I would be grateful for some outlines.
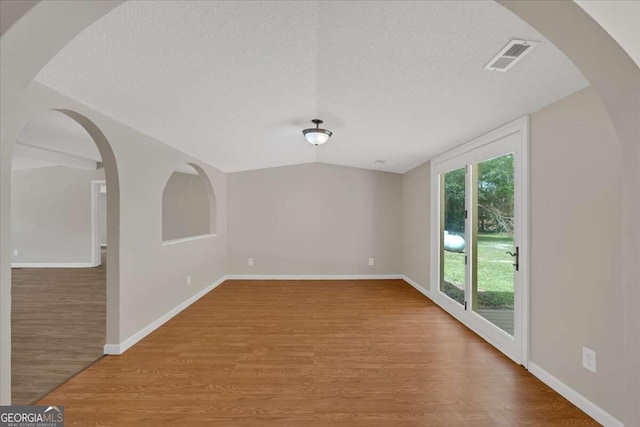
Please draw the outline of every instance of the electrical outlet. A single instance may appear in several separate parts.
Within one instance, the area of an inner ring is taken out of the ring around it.
[[[254,259],[252,258],[248,258],[248,264],[249,266],[253,266],[254,264]]]
[[[589,370],[594,373],[596,373],[596,352],[592,350],[585,347],[583,347],[583,352],[582,356],[583,362],[583,367]]]
[[[374,258],[369,258],[368,263],[369,266],[374,266],[375,261]]]
[[[187,285],[191,285],[191,275],[187,275]]]
[[[14,249],[13,252],[13,256],[16,256],[17,257],[19,253],[18,249]]]

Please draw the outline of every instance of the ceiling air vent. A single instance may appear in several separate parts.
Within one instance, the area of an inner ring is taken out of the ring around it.
[[[498,71],[504,72],[508,70],[536,47],[540,43],[532,41],[518,40],[513,39],[509,42],[496,56],[492,58],[484,68],[485,70]]]

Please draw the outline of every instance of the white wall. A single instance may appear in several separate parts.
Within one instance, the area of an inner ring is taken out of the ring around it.
[[[402,264],[402,177],[398,174],[316,163],[274,168],[229,174],[229,269],[232,274],[323,275],[400,274]],[[251,268],[247,262],[248,257],[254,258],[255,265]],[[368,266],[368,258],[375,258],[375,266]]]
[[[403,195],[402,199],[403,213],[403,273],[429,293],[430,261],[430,223],[431,219],[430,210],[430,162],[427,162],[403,174],[402,179],[402,185]]]
[[[99,210],[100,242],[103,247],[107,245],[107,202],[106,193],[101,193],[99,199],[100,199],[99,204],[100,202]]]
[[[531,360],[538,365],[619,419],[624,419],[624,401],[620,398],[624,393],[623,346],[622,225],[623,210],[622,160],[614,129],[599,98],[593,89],[588,88],[555,103],[531,115],[531,275],[530,279],[531,335]],[[582,345],[596,351],[598,372],[593,374],[582,367]]]
[[[573,0],[583,9],[608,32],[634,61],[640,67],[640,1],[616,0]]]
[[[12,248],[18,251],[18,255],[13,257],[13,263],[79,263],[92,264],[91,195],[91,180],[104,179],[103,170],[87,170],[61,166],[40,168],[12,171]]]

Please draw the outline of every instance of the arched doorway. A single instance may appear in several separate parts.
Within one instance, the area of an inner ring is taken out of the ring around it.
[[[108,319],[117,325],[113,308],[117,306],[117,292],[118,240],[118,178],[114,155],[104,135],[88,118],[70,110],[46,110],[32,117],[22,127],[14,146],[11,166],[12,236],[12,329],[12,403],[17,404],[30,404],[103,356],[108,332]]]

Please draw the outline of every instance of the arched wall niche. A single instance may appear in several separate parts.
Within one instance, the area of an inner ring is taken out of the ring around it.
[[[167,243],[204,236],[215,235],[217,228],[217,205],[215,192],[210,179],[204,170],[195,163],[188,163],[173,171],[165,184],[162,196],[162,241]]]

